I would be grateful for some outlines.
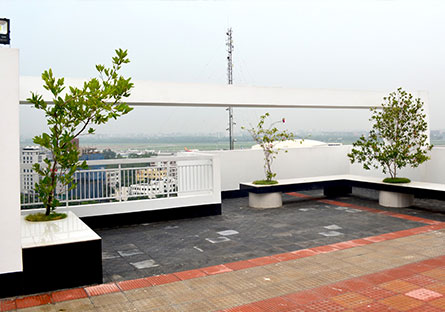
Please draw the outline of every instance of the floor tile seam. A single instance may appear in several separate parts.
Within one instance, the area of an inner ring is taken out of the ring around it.
[[[313,250],[319,248],[317,249],[322,249],[327,247],[331,247],[328,251],[318,251],[309,255],[305,255],[295,259],[282,260],[273,257],[284,255],[282,254],[275,255],[246,260],[244,260],[248,262],[251,260],[268,258],[273,263],[259,264],[257,263],[253,266],[251,268],[267,266],[267,265],[272,264],[305,258],[321,254],[333,252],[343,250],[354,248],[359,248],[364,246],[351,246],[346,248],[340,249],[332,249],[332,246],[347,242],[342,242],[334,244],[322,246],[290,252],[284,254],[290,254]],[[100,293],[99,294],[89,293],[87,290],[88,287],[82,288],[87,294],[89,298],[91,297],[103,295],[116,292],[126,292],[117,284],[120,282],[113,282],[115,283],[100,284],[96,286],[111,285],[118,289],[110,292]],[[189,270],[192,271],[201,271],[201,273],[205,274],[204,276],[196,277],[197,278],[214,275],[214,274],[209,275],[201,270],[206,268],[201,268],[199,269]],[[372,241],[368,244],[377,244],[391,239],[389,238],[382,241],[378,241],[374,242]],[[39,295],[49,295],[51,299],[51,303],[53,303],[52,294],[53,292],[49,293],[44,293]],[[227,271],[217,274],[222,274],[239,271],[240,270],[233,270]],[[166,276],[171,275],[178,276],[174,273],[182,273],[180,272],[177,272],[160,276]],[[183,281],[185,280],[176,280],[171,282],[165,283],[165,284]],[[403,236],[404,237],[416,235],[421,235],[425,233],[416,234]],[[212,267],[216,267],[225,266],[225,263],[220,265],[212,266]],[[432,226],[428,225],[420,228],[428,228]],[[147,287],[159,286],[153,284]],[[135,287],[133,289],[144,288],[142,287]],[[79,298],[74,298],[69,300],[81,299]],[[370,238],[375,238],[379,236],[373,236]],[[363,238],[364,241],[368,238]],[[141,279],[147,279],[146,277]],[[94,285],[89,287],[95,287]],[[417,227],[413,230],[418,229]],[[407,231],[404,230],[400,232]],[[397,233],[396,231],[392,233]],[[390,234],[389,232],[385,234]],[[183,272],[188,272],[187,270]],[[36,296],[34,295],[29,297]],[[23,299],[28,297],[24,297]],[[396,239],[398,238],[391,238]]]
[[[323,287],[335,286],[337,283],[341,283],[342,281],[336,281],[336,282],[310,288],[303,289],[303,290],[288,294],[275,297],[269,299],[261,300],[234,307],[227,308],[219,310],[217,310],[221,312],[230,311],[229,309],[246,307],[246,312],[248,307],[256,306],[255,304],[266,300],[275,299],[307,292],[312,292],[318,288]],[[385,272],[390,276],[391,272],[386,271],[392,271],[399,270],[408,265],[402,265],[388,270],[384,270],[370,274],[352,278],[344,280],[343,281],[348,282],[360,281],[363,276],[373,276],[371,275],[377,276],[377,274],[381,274]],[[299,305],[296,301],[291,300],[295,307],[303,306],[307,304]],[[352,288],[350,289],[346,287],[345,290],[346,290],[345,294],[350,293],[348,292],[353,292]],[[377,283],[368,283],[371,285],[368,287],[376,287]],[[424,262],[429,261],[427,260],[412,263],[422,264]],[[398,280],[400,278],[394,277],[388,281]],[[432,259],[444,258],[444,256],[440,256]],[[424,287],[420,285],[416,285],[419,289]],[[419,273],[412,272],[412,276]],[[328,298],[334,297],[334,295],[329,295]],[[444,266],[437,265],[439,266],[435,266],[439,268]],[[445,259],[441,260],[443,261],[445,265],[445,263]],[[373,298],[369,297],[369,298],[374,300]],[[241,308],[239,311],[243,311]]]
[[[438,224],[442,223],[442,222],[424,218],[413,216],[407,215],[400,213],[393,212],[382,210],[375,208],[371,208],[363,206],[352,204],[346,203],[339,201],[322,198],[304,194],[295,192],[285,193],[288,195],[312,200],[321,202],[326,204],[335,205],[343,207],[348,207],[377,214],[382,214],[401,219],[432,225]]]

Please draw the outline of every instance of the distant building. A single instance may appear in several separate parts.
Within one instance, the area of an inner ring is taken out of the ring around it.
[[[21,163],[24,164],[28,164],[41,163],[46,156],[47,154],[43,149],[37,146],[27,146],[21,148]]]
[[[161,195],[173,194],[177,192],[176,183],[176,179],[164,177],[161,181],[152,181],[148,183],[144,183],[134,184],[130,185],[130,190],[129,195],[136,196],[147,196],[151,199]]]
[[[101,165],[99,166],[89,166],[88,171],[78,169],[74,176],[74,182],[76,183],[76,187],[70,192],[71,199],[84,199],[97,198],[103,197],[104,192],[106,185],[106,175],[104,170],[103,172],[104,166]],[[104,155],[100,153],[94,148],[86,148],[81,150],[82,154],[79,159],[80,161],[87,160],[104,160]]]
[[[167,168],[165,167],[152,167],[154,168],[141,169],[136,171],[136,178],[137,182],[145,182],[153,180],[158,180],[158,181],[167,176]]]
[[[106,171],[106,185],[111,188],[114,189],[120,185],[120,175],[118,170],[114,170],[110,171]]]
[[[32,165],[36,163],[43,163],[43,160],[48,157],[48,154],[41,148],[37,146],[27,146],[21,148],[20,154],[21,162],[21,193],[25,193],[29,194],[34,192],[34,184],[39,180],[38,174],[32,169]]]
[[[80,158],[82,159],[82,156],[84,156],[84,158],[83,160],[92,160],[97,159],[94,157],[102,157],[100,156],[93,156],[98,154],[103,156],[103,154],[98,151],[97,148],[93,147],[77,147],[79,151],[81,156]],[[92,156],[85,156],[83,155],[91,155]],[[102,159],[104,158],[99,158]]]

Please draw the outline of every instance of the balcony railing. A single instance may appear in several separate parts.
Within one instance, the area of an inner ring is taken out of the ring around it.
[[[96,160],[86,161],[90,169],[84,170],[77,170],[73,186],[57,187],[57,197],[63,206],[85,205],[108,202],[122,202],[136,200],[146,200],[163,198],[180,197],[210,193],[214,191],[214,164],[213,157],[209,155],[186,155],[182,156],[175,156],[132,159]],[[32,164],[21,164],[21,209],[42,208],[42,203],[34,190],[34,185],[40,177],[32,170]]]

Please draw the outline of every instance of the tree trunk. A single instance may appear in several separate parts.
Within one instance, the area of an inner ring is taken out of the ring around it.
[[[268,153],[267,157],[266,158],[266,167],[267,165],[266,169],[267,173],[266,171],[266,179],[267,181],[271,181],[272,179],[271,162],[272,161],[270,157],[271,153]]]
[[[45,214],[48,216],[51,212],[51,208],[52,208],[56,190],[57,182],[55,170],[56,170],[57,162],[54,162],[53,167],[51,174],[51,192],[48,197],[48,200],[46,206],[46,210]]]
[[[46,207],[45,215],[48,216],[49,216],[51,211],[51,207],[50,204],[47,204]]]

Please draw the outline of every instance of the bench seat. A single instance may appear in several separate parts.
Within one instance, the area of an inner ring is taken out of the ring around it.
[[[383,183],[382,178],[351,175],[334,175],[330,176],[324,176],[278,180],[279,183],[274,185],[256,185],[252,183],[240,183],[240,190],[246,191],[250,193],[261,194],[276,192],[287,192],[320,189],[324,189],[325,196],[341,195],[345,195],[352,192],[352,187],[357,187],[404,194],[411,194],[417,198],[424,198],[441,200],[445,200],[445,184],[422,182],[416,182],[397,184]]]

